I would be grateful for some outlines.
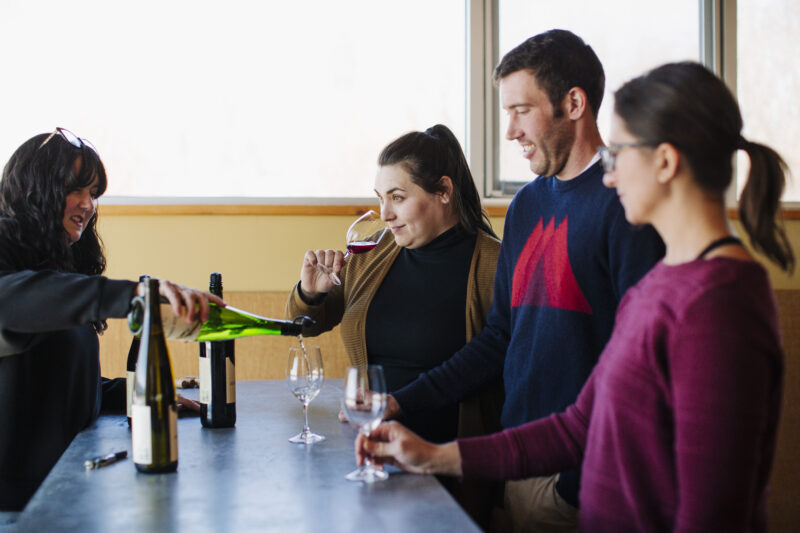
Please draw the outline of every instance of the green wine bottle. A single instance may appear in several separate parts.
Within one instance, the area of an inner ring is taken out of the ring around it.
[[[186,322],[185,317],[175,315],[170,305],[166,303],[162,304],[160,310],[164,334],[166,339],[203,342],[225,341],[243,337],[262,335],[273,335],[296,336],[300,335],[304,326],[313,324],[313,320],[305,316],[298,317],[291,321],[262,317],[230,306],[222,307],[210,302],[209,319],[203,323],[199,319],[190,323]],[[128,316],[129,326],[132,332],[138,330],[142,320],[141,311],[135,306]]]
[[[177,420],[177,402],[170,358],[167,349],[161,322],[158,287],[158,280],[148,278],[144,283],[145,295],[134,298],[133,309],[139,308],[142,315],[141,326],[133,334],[139,333],[140,347],[136,365],[134,395],[132,410],[132,438],[133,460],[138,471],[146,473],[172,472],[177,469],[178,461]]]

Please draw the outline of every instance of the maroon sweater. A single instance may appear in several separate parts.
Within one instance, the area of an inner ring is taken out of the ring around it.
[[[581,531],[766,531],[766,488],[772,464],[782,392],[783,360],[775,303],[766,273],[758,263],[717,257],[673,266],[660,263],[626,294],[618,310],[614,331],[596,367],[574,405],[562,413],[490,436],[458,441],[464,475],[497,479],[520,479],[582,466],[583,474],[579,496]]]

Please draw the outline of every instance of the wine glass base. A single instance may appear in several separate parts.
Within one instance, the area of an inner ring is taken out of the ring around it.
[[[388,480],[389,474],[382,470],[380,470],[370,467],[362,466],[346,475],[345,478],[350,481],[358,481],[367,483],[371,483],[377,481]]]
[[[325,440],[324,436],[311,432],[302,432],[288,439],[288,441],[297,444],[311,444]]]

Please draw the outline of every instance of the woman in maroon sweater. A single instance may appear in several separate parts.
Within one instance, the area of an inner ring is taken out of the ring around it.
[[[750,158],[750,173],[740,201],[740,218],[754,248],[786,270],[793,270],[794,257],[785,234],[775,219],[785,181],[783,161],[772,149],[743,139],[738,104],[722,82],[698,63],[667,64],[629,82],[616,92],[609,147],[599,148],[606,171],[605,184],[617,190],[630,223],[654,225],[668,248],[663,261],[626,294],[618,309],[614,331],[596,367],[574,405],[562,413],[493,435],[436,446],[423,441],[395,422],[386,424],[371,434],[372,442],[360,437],[355,446],[359,463],[367,452],[379,461],[411,471],[516,480],[582,466],[579,527],[584,531],[766,531],[766,486],[772,465],[783,382],[783,360],[776,310],[767,274],[730,230],[723,195],[731,182],[733,154],[743,149]]]

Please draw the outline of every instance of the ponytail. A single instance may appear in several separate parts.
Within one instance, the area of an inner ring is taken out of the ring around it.
[[[780,203],[786,179],[787,166],[783,159],[772,149],[767,146],[741,139],[739,147],[748,153],[750,161],[750,171],[740,199],[739,213],[741,221],[751,240],[753,247],[788,272],[793,271],[795,263],[794,255],[782,224],[775,221],[780,211]]]
[[[450,129],[443,125],[438,124],[426,129],[425,134],[435,138],[448,153],[447,157],[450,176],[454,186],[453,203],[454,208],[459,217],[460,226],[469,233],[474,233],[480,230],[496,238],[497,236],[492,228],[488,213],[481,207],[480,198],[467,162],[458,140]]]

